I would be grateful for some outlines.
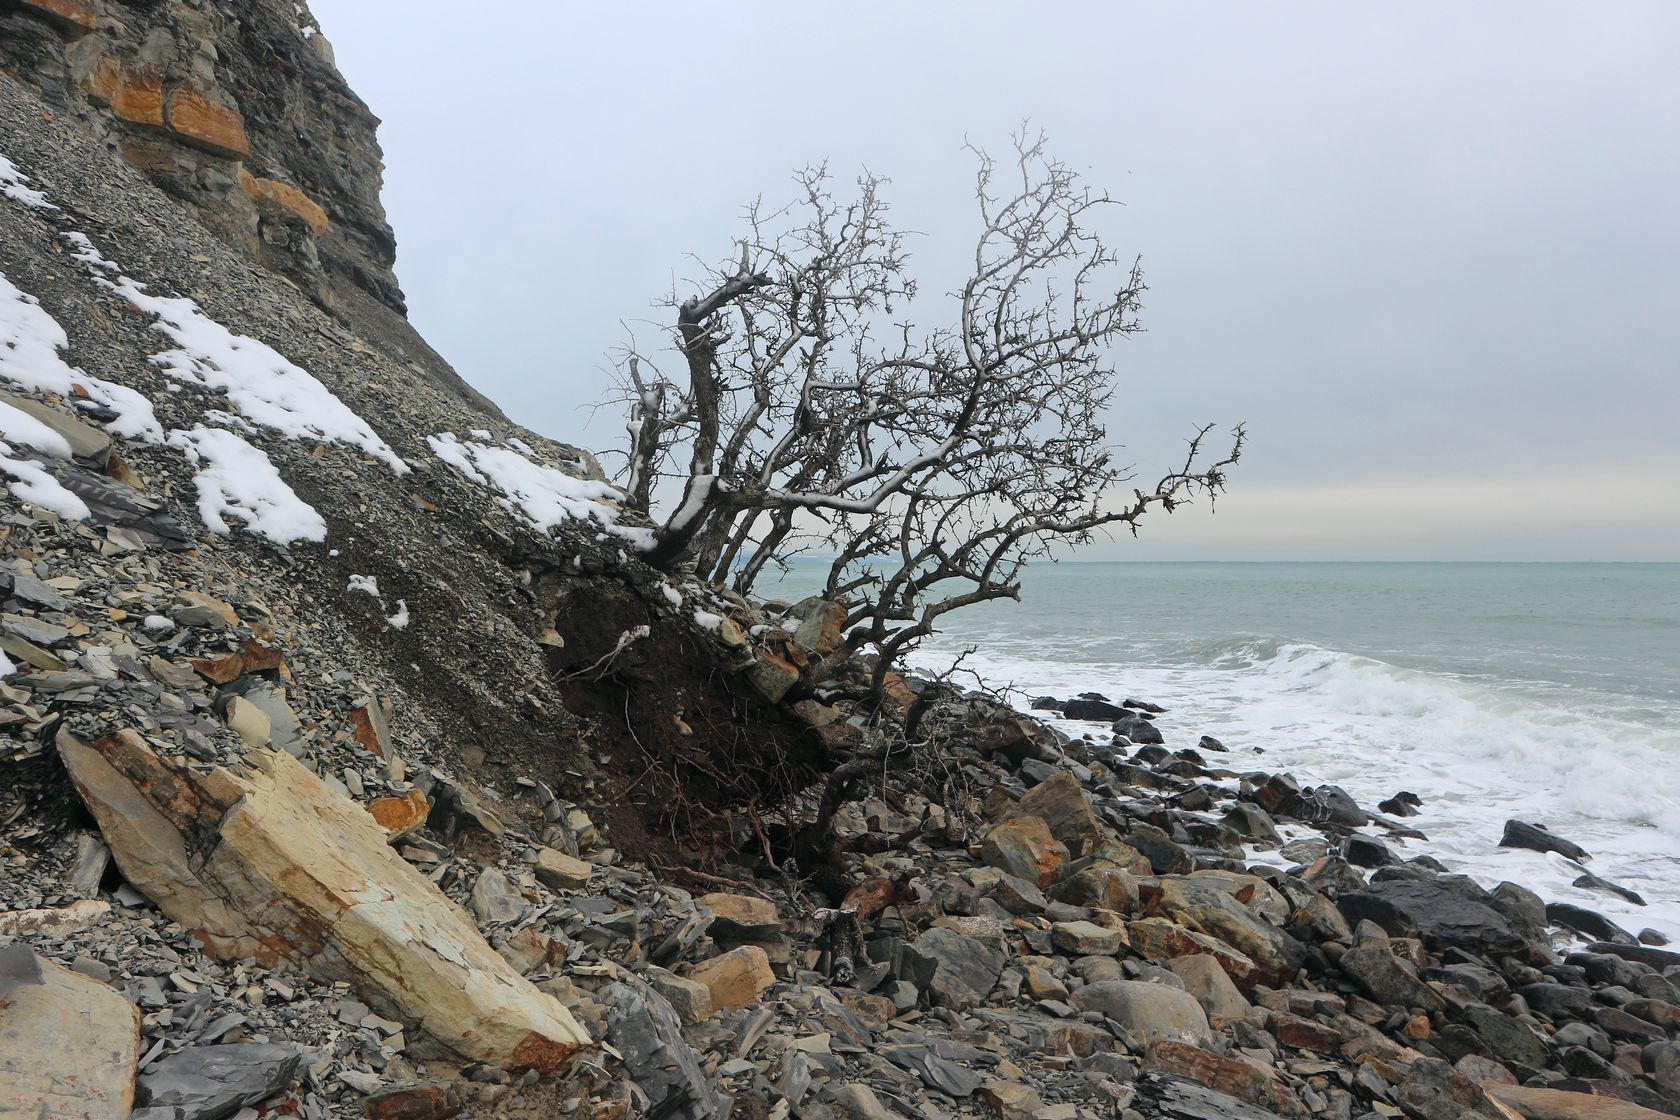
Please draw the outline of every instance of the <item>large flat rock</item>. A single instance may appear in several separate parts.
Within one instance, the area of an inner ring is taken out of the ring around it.
[[[140,1041],[140,1011],[123,996],[100,983],[37,956],[20,943],[0,948],[0,974],[10,978],[0,993],[0,1120],[121,1120],[131,1114]]]
[[[124,875],[176,922],[194,931],[210,953],[219,957],[291,963],[324,980],[348,982],[383,1014],[404,1021],[441,1052],[510,1069],[557,1073],[590,1039],[561,1004],[528,982],[491,948],[465,913],[392,850],[375,819],[283,751],[251,750],[242,768],[216,767],[202,773],[178,759],[157,756],[136,733],[126,732],[90,745],[61,734],[58,749],[81,797],[94,815]]]

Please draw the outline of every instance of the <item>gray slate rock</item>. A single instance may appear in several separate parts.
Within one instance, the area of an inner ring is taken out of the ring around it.
[[[626,974],[603,990],[600,998],[610,1009],[607,1021],[607,1039],[624,1057],[625,1071],[651,1100],[650,1113],[674,1120],[701,1120],[721,1114],[719,1095],[701,1068],[698,1057],[683,1037],[679,1017],[668,1002],[644,982]]]
[[[1156,1072],[1147,1072],[1137,1079],[1138,1097],[1133,1107],[1143,1115],[1171,1120],[1280,1120],[1278,1114],[1185,1079]]]
[[[254,1106],[288,1087],[296,1079],[302,1060],[303,1052],[291,1046],[252,1043],[192,1047],[158,1061],[137,1079],[135,1120],[224,1120],[246,1107]]]

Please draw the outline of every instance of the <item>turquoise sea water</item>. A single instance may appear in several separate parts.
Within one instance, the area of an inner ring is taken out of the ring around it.
[[[1594,907],[1634,931],[1650,925],[1680,940],[1680,564],[1176,563],[1043,564],[1028,574],[1021,603],[988,604],[955,614],[916,658],[924,666],[945,665],[962,648],[977,647],[967,662],[1024,705],[1034,695],[1092,692],[1154,700],[1171,708],[1160,724],[1170,747],[1193,746],[1203,733],[1226,742],[1232,769],[1287,769],[1304,780],[1340,783],[1368,806],[1404,788],[1424,798],[1423,814],[1410,820],[1430,838],[1406,843],[1402,855],[1426,852],[1489,883],[1510,878],[1555,899]],[[1496,847],[1504,823],[1510,816],[1545,824],[1594,853],[1587,869],[1641,892],[1645,908],[1569,885],[1582,872],[1556,856]],[[1100,732],[1101,725],[1062,724],[1069,732]],[[797,568],[790,582],[815,573]]]

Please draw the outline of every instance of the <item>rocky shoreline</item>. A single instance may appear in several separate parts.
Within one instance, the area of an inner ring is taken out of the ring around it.
[[[500,789],[451,776],[442,763],[397,752],[379,700],[287,644],[252,609],[193,587],[168,514],[147,509],[89,527],[34,513],[8,514],[4,528],[19,560],[0,577],[6,649],[21,670],[0,682],[8,752],[0,831],[0,1101],[22,1100],[35,1085],[57,1113],[143,1117],[507,1115],[1091,1118],[1101,1117],[1633,1116],[1680,1113],[1680,955],[1508,883],[1489,892],[1424,856],[1404,861],[1360,828],[1406,832],[1404,794],[1370,813],[1336,787],[1303,788],[1200,737],[1151,704],[1089,696],[1048,706],[1112,731],[1075,739],[985,697],[911,679],[898,702],[919,707],[945,773],[887,769],[840,801],[833,827],[845,899],[826,899],[793,868],[748,848],[706,872],[654,869],[627,856],[597,822],[607,805],[565,799],[537,772]],[[839,695],[793,705],[842,757],[871,734],[870,712]],[[739,605],[740,632],[797,622],[762,605]],[[1510,843],[1568,845],[1517,822]],[[1318,838],[1281,844],[1278,822],[1309,826]],[[128,532],[157,546],[109,551]]]

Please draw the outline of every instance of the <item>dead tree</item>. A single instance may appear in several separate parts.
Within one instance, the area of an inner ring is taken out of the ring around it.
[[[1046,152],[1044,139],[1022,132],[1005,164],[974,148],[979,232],[966,281],[949,298],[947,320],[927,330],[893,317],[917,297],[901,235],[890,226],[880,177],[859,178],[855,199],[837,202],[825,167],[801,172],[799,200],[785,208],[748,207],[746,236],[728,264],[707,269],[695,297],[671,301],[679,376],[665,376],[653,356],[627,346],[620,366],[629,416],[627,502],[652,517],[659,492],[680,490],[646,559],[746,593],[765,570],[799,551],[821,549],[835,556],[825,593],[849,608],[845,642],[835,662],[870,647],[880,654],[875,683],[952,609],[1017,594],[1023,565],[1120,523],[1132,527],[1152,507],[1171,510],[1197,493],[1216,494],[1243,445],[1240,427],[1228,455],[1205,463],[1201,429],[1184,464],[1150,490],[1113,500],[1128,472],[1115,463],[1102,418],[1115,390],[1112,344],[1138,331],[1144,285],[1139,263],[1114,253],[1095,230],[1099,212],[1113,203]]]

